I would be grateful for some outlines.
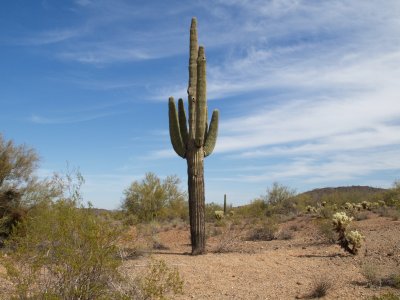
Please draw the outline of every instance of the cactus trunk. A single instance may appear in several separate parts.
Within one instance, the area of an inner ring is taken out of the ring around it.
[[[215,146],[217,137],[219,114],[217,110],[213,111],[210,123],[208,127],[207,99],[206,98],[206,60],[204,47],[198,46],[197,39],[197,21],[193,17],[190,32],[189,82],[188,91],[189,120],[186,119],[186,113],[184,108],[182,99],[179,99],[177,111],[173,97],[169,98],[169,121],[170,137],[173,148],[178,155],[187,160],[188,174],[189,206],[190,225],[191,231],[192,254],[195,255],[205,253],[205,198],[204,175],[204,158],[211,154]]]
[[[189,147],[187,154],[188,178],[189,200],[189,206],[190,228],[191,236],[192,254],[195,255],[205,253],[205,198],[204,194],[205,190],[204,183],[204,153],[201,148],[193,147]]]
[[[224,210],[224,215],[228,214],[227,213],[227,204],[226,200],[227,200],[226,194],[224,194],[224,208],[223,206]]]

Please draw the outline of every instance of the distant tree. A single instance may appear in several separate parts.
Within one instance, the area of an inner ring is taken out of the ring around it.
[[[140,221],[146,222],[159,219],[179,217],[184,218],[185,212],[187,208],[186,194],[179,189],[180,179],[176,176],[168,176],[162,181],[153,173],[150,172],[145,174],[145,178],[141,181],[134,181],[124,192],[125,197],[123,201],[122,207],[129,213],[136,215]]]
[[[57,175],[50,179],[38,180],[34,173],[38,167],[39,158],[35,150],[25,145],[17,145],[11,140],[6,140],[0,133],[0,246],[3,242],[3,239],[9,235],[13,226],[23,219],[29,208],[41,201],[46,201],[62,194],[63,187]]]
[[[280,184],[276,182],[274,182],[272,186],[272,187],[267,189],[267,194],[264,198],[265,202],[273,205],[281,203],[291,198],[296,194],[295,190],[292,189],[286,186]]]
[[[12,140],[6,141],[0,133],[0,237],[4,238],[9,234],[11,229],[18,221],[22,219],[26,212],[26,208],[23,204],[24,197],[33,191],[33,188],[37,183],[36,177],[33,175],[38,163],[38,156],[34,150],[24,145],[15,145]]]
[[[276,182],[274,182],[271,188],[267,189],[267,194],[262,197],[266,205],[266,214],[269,215],[276,213],[281,214],[285,214],[292,213],[296,211],[296,203],[294,197],[296,195],[296,191],[286,186],[280,184]]]

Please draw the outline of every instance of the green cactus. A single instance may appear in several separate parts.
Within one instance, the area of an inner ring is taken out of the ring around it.
[[[227,198],[225,193],[224,196],[224,208],[223,206],[224,210],[224,215],[228,214],[227,213]]]
[[[178,108],[177,110],[173,96],[169,98],[169,125],[170,137],[173,148],[178,155],[187,160],[188,172],[189,204],[189,210],[191,234],[192,252],[193,255],[205,253],[205,207],[204,184],[204,158],[211,154],[215,146],[218,132],[218,124],[219,114],[218,110],[214,110],[212,114],[210,125],[208,126],[207,104],[206,91],[206,60],[204,47],[198,46],[197,35],[197,23],[196,18],[192,18],[190,33],[189,81],[188,91],[189,121],[187,118],[182,98],[178,100]]]

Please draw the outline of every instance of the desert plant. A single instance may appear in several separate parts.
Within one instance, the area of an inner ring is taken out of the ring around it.
[[[388,292],[379,296],[374,296],[370,299],[373,300],[400,300],[400,295],[397,295],[391,292]]]
[[[95,299],[108,299],[115,296],[108,283],[119,280],[118,268],[120,264],[117,254],[116,240],[119,235],[119,229],[104,219],[95,215],[91,208],[76,207],[74,202],[66,200],[61,200],[56,203],[43,204],[30,211],[26,219],[16,227],[7,244],[9,250],[7,258],[3,258],[3,263],[6,268],[8,277],[15,287],[14,296],[18,299]]]
[[[335,233],[332,229],[332,224],[330,220],[318,220],[317,225],[318,230],[319,232],[326,241],[327,243],[332,244],[336,243],[337,237]]]
[[[189,205],[190,226],[192,250],[193,255],[205,253],[205,199],[204,176],[204,158],[211,154],[215,146],[217,138],[219,113],[218,110],[214,110],[211,119],[210,126],[208,126],[207,113],[206,84],[206,61],[204,47],[202,46],[198,47],[197,34],[197,21],[194,17],[191,22],[190,37],[189,83],[188,89],[189,115],[189,130],[188,130],[186,114],[182,98],[178,102],[178,114],[173,96],[169,98],[169,124],[171,143],[176,153],[181,157],[187,159],[188,175]]]
[[[223,211],[218,210],[214,212],[215,219],[218,220],[222,220],[224,217],[224,211]]]
[[[380,275],[380,272],[379,267],[374,264],[369,263],[365,263],[361,265],[361,273],[365,278],[367,281],[367,286],[371,287],[372,286],[376,286],[380,287],[382,284],[382,279]]]
[[[361,242],[363,237],[357,230],[348,232],[347,229],[348,225],[352,222],[353,218],[347,216],[345,212],[338,212],[333,215],[332,222],[334,226],[334,230],[338,233],[338,244],[345,250],[353,255],[357,254],[358,250],[361,246]]]
[[[223,211],[225,216],[227,213],[227,197],[225,193],[224,195],[224,207],[223,205],[224,210]]]
[[[293,239],[294,235],[293,231],[292,231],[288,229],[284,229],[280,231],[279,231],[277,235],[276,234],[276,239],[281,240],[289,240]]]
[[[309,292],[308,298],[321,298],[327,295],[328,291],[332,288],[332,284],[330,280],[324,277],[316,279],[315,279],[312,284],[312,288],[310,294]]]
[[[183,294],[183,282],[177,269],[169,267],[163,260],[158,260],[152,259],[150,262],[149,270],[144,276],[141,281],[141,285],[145,299],[155,299],[164,300],[169,299],[170,295]]]
[[[155,174],[150,172],[145,174],[145,178],[140,181],[135,181],[124,191],[125,197],[123,201],[122,208],[129,214],[136,216],[139,222],[148,222],[156,220],[179,218],[185,220],[187,213],[187,205],[185,193],[181,191],[179,187],[180,181],[177,176],[167,176],[163,181]]]
[[[35,175],[35,170],[37,169],[39,160],[35,150],[24,145],[15,145],[12,140],[5,140],[0,133],[0,243],[1,245],[11,232],[12,227],[14,226],[25,217],[30,206],[34,205],[39,198],[41,200],[50,198],[54,196],[59,195],[59,191],[53,181],[38,181]]]
[[[285,215],[296,214],[298,210],[297,207],[297,203],[295,198],[296,192],[292,189],[286,186],[280,184],[276,182],[274,182],[271,188],[267,188],[267,194],[261,197],[264,201],[266,205],[266,215],[271,216],[275,214],[280,214]]]
[[[277,224],[274,220],[268,219],[262,222],[262,223],[251,230],[250,231],[247,237],[247,240],[254,241],[262,240],[263,241],[270,241],[276,239],[276,233],[278,229],[278,225]]]
[[[216,203],[212,202],[211,203],[207,203],[205,206],[205,218],[206,222],[216,222],[215,211],[222,211],[222,206]]]

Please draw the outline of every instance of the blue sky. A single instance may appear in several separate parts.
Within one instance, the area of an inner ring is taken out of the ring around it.
[[[299,192],[326,186],[353,185],[389,186],[400,177],[400,2],[396,0],[375,1],[355,0],[299,0],[135,1],[121,0],[31,1],[2,1],[0,13],[0,130],[4,137],[34,147],[42,158],[38,175],[42,177],[65,170],[67,165],[78,167],[87,181],[83,189],[84,198],[98,207],[116,208],[120,205],[124,190],[132,181],[142,179],[146,172],[153,172],[162,178],[173,173],[182,179],[182,188],[186,189],[186,162],[175,154],[169,141],[167,102],[169,96],[186,98],[190,19],[194,16],[198,18],[199,41],[206,49],[209,110],[220,109],[220,130],[215,152],[205,160],[206,202],[222,202],[225,192],[233,205],[246,203],[265,192],[275,181],[294,188]]]

